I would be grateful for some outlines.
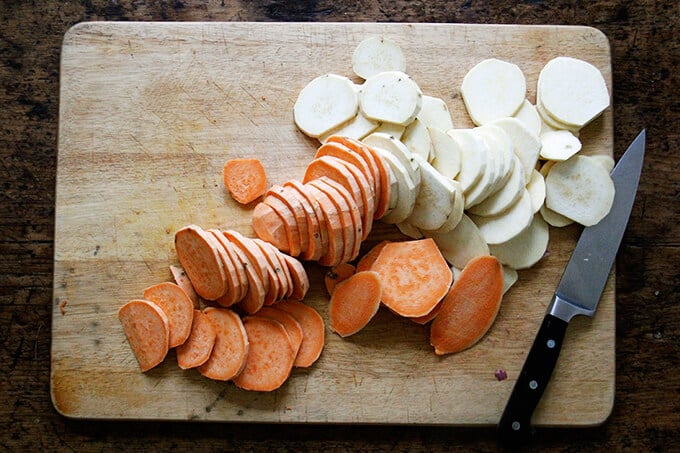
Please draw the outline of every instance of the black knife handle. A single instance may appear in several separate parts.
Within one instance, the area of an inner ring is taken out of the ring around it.
[[[500,420],[498,427],[498,434],[500,442],[507,445],[520,445],[525,444],[531,439],[532,433],[530,422],[533,413],[547,385],[558,359],[566,331],[568,323],[548,313],[544,319],[532,346]]]

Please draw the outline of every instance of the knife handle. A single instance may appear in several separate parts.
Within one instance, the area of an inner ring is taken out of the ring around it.
[[[568,324],[567,322],[548,313],[544,319],[524,364],[498,425],[498,435],[501,443],[509,445],[519,445],[527,443],[533,434],[530,424],[531,417],[547,385],[558,359]]]

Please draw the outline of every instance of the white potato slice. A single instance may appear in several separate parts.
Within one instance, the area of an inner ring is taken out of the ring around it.
[[[406,60],[401,48],[396,42],[389,38],[382,36],[374,36],[365,39],[357,45],[352,56],[352,64],[353,72],[361,78],[366,79],[378,73],[388,71],[400,71],[404,72],[406,68]]]
[[[541,118],[535,106],[529,101],[526,98],[518,111],[514,114],[514,118],[516,118],[526,125],[527,128],[537,136],[539,136],[541,131]]]
[[[541,166],[539,171],[544,178],[547,177],[548,174],[553,165],[557,162],[555,161],[551,161],[549,160],[544,162]]]
[[[400,140],[408,148],[411,153],[419,155],[425,160],[428,161],[431,153],[432,143],[431,139],[426,126],[416,118],[412,123],[407,126]]]
[[[477,125],[481,125],[496,119],[513,115],[518,111],[526,97],[526,80],[520,68],[515,64],[493,58],[484,60],[476,65],[465,75],[461,87],[461,94],[468,112],[473,122]]]
[[[451,211],[448,215],[446,221],[437,229],[432,232],[436,233],[445,233],[450,231],[456,227],[464,213],[464,197],[460,185],[457,181],[453,180],[451,182],[454,186],[456,190],[454,201]]]
[[[460,171],[461,167],[461,150],[459,145],[452,137],[436,127],[429,127],[428,131],[431,139],[433,152],[434,156],[431,163],[435,169],[445,176],[452,179],[456,178]]]
[[[299,129],[309,136],[316,138],[354,118],[358,111],[359,105],[359,97],[354,83],[346,77],[334,74],[324,74],[312,80],[301,90],[294,105],[294,120]]]
[[[445,101],[439,98],[426,95],[423,95],[421,109],[417,117],[427,128],[436,128],[443,131],[447,131],[454,128],[451,114]]]
[[[613,169],[615,165],[615,161],[611,156],[600,154],[591,155],[585,156],[590,158],[601,164],[610,174]]]
[[[530,195],[534,214],[538,212],[540,208],[544,205],[545,197],[545,183],[543,175],[538,171],[534,169],[532,172],[531,177],[529,181],[526,185],[526,188]]]
[[[568,125],[560,122],[554,118],[546,111],[542,105],[539,96],[537,99],[536,108],[543,123],[544,129],[549,130],[566,130],[572,132],[576,137],[579,134],[580,128],[573,126]],[[544,132],[542,130],[541,134]]]
[[[452,272],[453,276],[453,281],[457,280],[460,276],[462,272],[462,270],[455,266],[451,266],[450,268]]]
[[[580,151],[582,147],[581,141],[570,132],[566,130],[557,130],[555,131],[548,131],[543,133],[540,138],[541,144],[540,156],[545,159],[556,161],[563,161],[568,159]]]
[[[531,173],[535,167],[538,160],[541,147],[541,140],[538,134],[534,132],[519,119],[511,117],[508,117],[493,121],[489,124],[499,127],[505,131],[512,142],[514,154],[519,157],[520,162],[524,172],[524,177],[527,182],[531,176]],[[540,128],[540,118],[539,120],[539,130]]]
[[[540,207],[539,212],[543,219],[551,226],[559,228],[567,226],[573,224],[574,222],[573,220],[566,217],[553,211],[544,204]]]
[[[587,62],[579,59],[568,57],[557,57],[548,62],[541,71],[538,78],[537,93],[547,113],[561,123],[581,128],[598,116],[609,106],[610,102],[609,92],[603,76],[599,69]]]
[[[423,232],[426,237],[431,237],[435,242],[448,263],[462,270],[470,260],[478,256],[489,255],[489,248],[476,225],[467,215],[463,214],[457,226],[452,230],[446,233]]]
[[[518,274],[516,270],[508,266],[502,265],[503,277],[503,296],[518,280]]]
[[[482,126],[474,128],[473,132],[480,134],[482,138],[488,146],[490,152],[494,155],[494,159],[496,166],[496,174],[492,186],[483,198],[485,198],[494,193],[502,187],[510,176],[511,170],[515,163],[512,141],[507,133],[501,128],[492,124],[487,124]]]
[[[417,193],[417,188],[410,176],[409,172],[404,165],[394,154],[379,147],[374,147],[375,151],[380,155],[390,168],[397,182],[396,192],[397,192],[396,206],[381,218],[384,223],[391,224],[396,224],[405,221],[411,213],[414,205]]]
[[[496,182],[496,176],[498,172],[498,164],[496,163],[497,157],[495,152],[489,149],[489,147],[485,144],[485,150],[486,161],[485,170],[481,178],[476,183],[469,187],[467,192],[464,192],[465,200],[465,209],[468,209],[484,200],[490,193],[493,189]]]
[[[379,132],[375,132],[370,134],[362,139],[362,142],[369,146],[374,147],[381,148],[391,153],[397,157],[405,167],[408,172],[417,189],[420,184],[420,173],[417,162],[413,158],[412,154],[406,145],[398,139],[392,136]]]
[[[422,91],[413,79],[405,73],[398,71],[386,71],[373,75],[364,82],[360,98],[360,108],[366,116],[377,121],[384,121],[406,126],[414,120],[420,111],[422,103]]]
[[[377,128],[373,132],[386,134],[400,140],[405,130],[405,126],[391,123],[387,122],[381,122]]]
[[[549,226],[539,214],[534,215],[529,227],[510,240],[500,244],[489,245],[490,253],[498,258],[502,264],[506,265],[518,270],[529,268],[538,262],[544,256],[547,249],[549,238]]]
[[[361,139],[377,129],[379,125],[379,123],[365,117],[361,111],[358,111],[356,116],[339,127],[321,135],[318,138],[321,143],[325,143],[330,136],[335,135],[345,136],[357,139]]]
[[[418,191],[413,209],[408,219],[408,223],[420,229],[433,230],[440,228],[447,220],[453,208],[455,199],[456,188],[450,179],[442,175],[424,159],[419,155],[414,155],[413,157],[419,165],[421,176],[421,183]]]
[[[595,161],[584,156],[577,155],[565,161],[555,163],[550,170],[546,178],[546,206],[552,210],[584,226],[590,226],[596,224],[609,213],[613,202],[615,191],[614,184],[609,174],[604,167]]]
[[[463,192],[467,193],[473,185],[477,183],[485,173],[487,162],[487,147],[483,140],[470,129],[452,129],[446,132],[450,136],[456,141],[461,151],[461,169],[456,179],[461,185]]]
[[[507,209],[522,196],[525,186],[524,171],[517,156],[513,156],[516,161],[511,172],[511,176],[501,189],[492,194],[480,203],[469,208],[469,212],[476,215],[487,216],[495,215],[499,214]]]
[[[485,241],[489,244],[497,244],[506,242],[515,237],[528,227],[533,217],[533,210],[529,193],[525,188],[521,196],[510,208],[495,216],[478,216],[470,214],[470,217],[477,226]]]
[[[412,225],[406,221],[395,224],[401,233],[413,239],[420,239],[424,237],[422,233],[419,229]]]

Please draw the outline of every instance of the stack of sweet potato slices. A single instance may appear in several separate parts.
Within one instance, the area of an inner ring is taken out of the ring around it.
[[[275,184],[268,189],[262,201],[255,206],[252,218],[253,228],[258,237],[293,257],[299,257],[304,260],[318,261],[323,266],[333,266],[351,261],[358,257],[361,244],[371,231],[374,220],[379,219],[388,213],[392,191],[392,176],[390,170],[376,151],[357,140],[342,136],[332,136],[317,151],[316,155],[307,168],[302,181],[289,180],[281,185]]]

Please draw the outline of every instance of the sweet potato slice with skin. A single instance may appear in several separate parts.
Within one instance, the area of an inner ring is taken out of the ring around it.
[[[379,309],[382,291],[380,276],[375,271],[365,271],[354,274],[344,281],[339,283],[332,294],[329,308],[330,328],[343,338],[357,333],[367,325]]]
[[[297,300],[303,300],[310,286],[308,276],[304,267],[298,260],[288,255],[281,254],[284,260],[285,260],[293,282],[293,292],[287,297]]]
[[[325,252],[328,246],[328,235],[324,218],[317,201],[308,193],[303,184],[295,180],[290,180],[284,183],[284,187],[290,188],[292,192],[298,194],[303,205],[307,211],[307,218],[311,225],[309,228],[310,236],[309,240],[310,246],[306,254],[303,251],[303,259],[317,261]]]
[[[290,250],[290,245],[283,219],[275,210],[265,203],[261,202],[254,207],[252,218],[252,226],[257,236],[265,241],[273,244],[280,250],[287,252]]]
[[[288,252],[293,256],[299,256],[301,249],[300,233],[295,216],[281,200],[270,195],[264,198],[263,202],[271,207],[274,211],[278,213],[283,222],[290,248]]]
[[[184,270],[181,266],[171,265],[170,268],[171,273],[176,284],[181,287],[194,304],[194,308],[200,308],[202,300],[193,287],[189,278]]]
[[[319,313],[313,308],[301,302],[290,300],[286,300],[278,303],[276,307],[289,313],[299,322],[303,330],[303,340],[295,360],[294,366],[299,367],[309,367],[319,358],[325,343],[325,324],[323,319]]]
[[[386,244],[390,243],[390,241],[384,240],[379,243],[371,248],[358,262],[356,266],[356,272],[366,271],[371,269],[375,261]]]
[[[243,370],[232,381],[241,389],[256,391],[273,391],[280,387],[286,380],[290,374],[295,360],[295,355],[290,338],[285,328],[280,322],[273,319],[261,316],[249,316],[244,319],[243,324],[250,342],[249,349]]]
[[[290,195],[285,187],[275,184],[269,188],[265,194],[265,197],[270,196],[277,198],[286,205],[289,210],[294,216],[296,225],[299,233],[300,247],[301,252],[306,250],[309,246],[309,235],[305,211],[300,202],[296,197]]]
[[[355,266],[349,263],[342,263],[338,265],[333,267],[328,271],[324,277],[324,283],[329,295],[332,295],[335,288],[338,284],[355,274],[356,270]]]
[[[235,273],[236,279],[238,283],[237,296],[237,300],[241,300],[246,295],[248,288],[248,279],[244,268],[235,249],[236,246],[225,237],[219,229],[215,229],[213,233],[218,240],[225,239],[220,241],[223,246],[233,265],[233,270]]]
[[[241,248],[235,246],[234,250],[246,274],[248,283],[248,288],[244,297],[238,302],[238,306],[250,314],[254,313],[260,309],[264,304],[266,289],[259,275],[255,269],[256,265],[252,263],[246,254]]]
[[[176,348],[176,353],[178,366],[183,369],[188,369],[197,367],[203,365],[209,358],[213,349],[216,339],[217,333],[216,329],[211,320],[206,314],[199,310],[194,310],[192,324],[190,334],[186,342]]]
[[[432,238],[425,239],[399,242],[392,242],[384,246],[371,269],[379,274],[383,286],[382,293],[382,301],[386,306],[399,315],[407,317],[420,317],[429,314],[447,293],[452,281],[452,272]]]
[[[169,349],[169,340],[170,336],[168,318],[159,306],[152,302],[140,299],[130,301],[120,308],[118,314],[119,319],[122,324],[126,336],[142,372],[146,372],[163,362]]]
[[[240,317],[232,309],[208,307],[203,311],[213,324],[216,331],[216,340],[209,359],[197,368],[202,375],[215,380],[226,381],[235,377],[243,370],[249,351],[249,340]]]
[[[226,271],[218,250],[215,239],[201,228],[195,225],[188,225],[177,231],[175,235],[175,248],[180,262],[198,294],[206,300],[214,300],[222,296],[226,292],[227,280]]]
[[[288,256],[277,249],[271,244],[261,241],[260,245],[269,250],[271,257],[275,259],[277,277],[279,281],[280,289],[280,294],[277,300],[281,300],[289,297],[293,290],[292,288],[293,282],[287,264],[283,258],[284,256]]]
[[[470,347],[479,341],[493,324],[500,307],[503,291],[503,273],[501,264],[496,257],[486,255],[477,257],[468,262],[442,302],[441,307],[431,326],[430,341],[437,355],[441,355],[458,352]]]
[[[239,301],[244,295],[241,288],[241,283],[238,276],[236,263],[232,260],[231,255],[227,252],[227,248],[231,246],[221,233],[219,230],[211,229],[207,232],[212,234],[219,244],[220,248],[218,251],[223,262],[227,277],[227,285],[225,293],[215,301],[221,306],[228,307]]]
[[[312,185],[304,184],[305,189],[316,201],[319,205],[326,228],[328,243],[323,255],[318,260],[319,264],[326,266],[331,266],[339,264],[342,260],[342,256],[344,248],[343,235],[343,226],[340,219],[340,215],[337,210],[336,206],[326,194]]]
[[[321,178],[310,181],[307,184],[325,193],[334,205],[342,226],[341,237],[342,235],[342,250],[340,262],[345,262],[350,260],[352,248],[357,239],[355,233],[353,218],[350,207],[347,203],[346,198],[334,187],[326,182],[330,179],[326,177]]]
[[[279,252],[274,247],[258,238],[254,238],[253,241],[262,251],[267,260],[270,285],[270,293],[274,293],[265,298],[264,306],[271,305],[277,301],[283,299],[285,295],[286,288],[281,277],[282,272],[280,261],[277,255]]]
[[[182,344],[187,340],[191,331],[194,310],[193,303],[181,287],[171,282],[164,282],[146,288],[143,292],[143,299],[153,302],[161,308],[168,318],[169,331],[169,347],[172,348]]]
[[[291,315],[289,313],[275,307],[263,307],[255,316],[264,316],[275,320],[281,323],[284,327],[289,336],[290,341],[294,351],[295,355],[297,355],[303,340],[304,334],[300,323]]]
[[[358,183],[352,174],[347,169],[340,160],[332,156],[323,156],[314,159],[309,163],[305,172],[302,182],[306,184],[312,180],[325,176],[336,181],[345,187],[354,199],[360,210],[364,209],[361,194],[361,190]]]

